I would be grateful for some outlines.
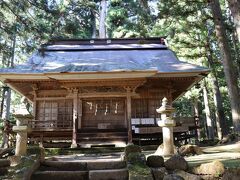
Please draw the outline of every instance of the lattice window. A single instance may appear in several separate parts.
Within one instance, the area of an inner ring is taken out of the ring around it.
[[[57,101],[37,101],[37,116],[35,124],[35,127],[44,128],[71,128],[72,126],[72,120],[73,114],[72,116],[73,110],[73,105],[72,100],[61,100]]]
[[[132,118],[159,118],[160,116],[156,111],[156,109],[160,107],[161,101],[158,99],[150,99],[144,98],[146,99],[132,99]]]

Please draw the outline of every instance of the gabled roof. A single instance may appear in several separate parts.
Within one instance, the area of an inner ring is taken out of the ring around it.
[[[66,72],[73,73],[80,72],[78,73],[91,72],[121,72],[126,71],[130,72],[135,71],[155,71],[158,73],[182,73],[184,72],[189,73],[193,72],[200,73],[208,72],[208,69],[195,65],[179,61],[174,52],[167,48],[162,38],[150,38],[146,39],[102,39],[80,40],[61,40],[49,42],[50,43],[44,45],[37,51],[33,54],[25,64],[19,65],[11,69],[1,69],[0,74],[32,74],[55,73],[61,73]]]

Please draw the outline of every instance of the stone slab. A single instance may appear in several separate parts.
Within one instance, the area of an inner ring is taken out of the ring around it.
[[[88,172],[86,171],[40,171],[36,172],[32,175],[31,180],[87,180],[88,178]]]
[[[0,167],[6,167],[10,166],[11,163],[10,160],[6,159],[0,159]]]
[[[128,180],[129,178],[129,174],[128,169],[116,169],[112,170],[93,170],[89,171],[89,180]]]
[[[97,162],[87,162],[87,169],[90,170],[98,170],[113,169],[117,169],[126,168],[126,162],[124,161],[102,161]]]
[[[56,161],[45,161],[41,163],[40,170],[47,171],[51,170],[56,171],[86,171],[87,169],[87,163],[85,162],[72,162]]]
[[[1,167],[0,170],[0,176],[6,175],[8,173],[8,169],[5,167]],[[1,178],[0,177],[0,179],[1,179]]]

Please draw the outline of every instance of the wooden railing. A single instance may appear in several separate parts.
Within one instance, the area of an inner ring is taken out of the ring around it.
[[[66,121],[50,120],[46,120],[42,121],[38,120],[32,120],[28,122],[28,126],[30,127],[34,130],[39,129],[59,129],[57,128],[66,129],[71,129],[72,127],[72,121]]]

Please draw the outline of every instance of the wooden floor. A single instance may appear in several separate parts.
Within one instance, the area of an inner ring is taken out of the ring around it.
[[[110,144],[114,145],[115,143],[120,142],[127,144],[128,142],[128,135],[127,130],[126,128],[122,129],[102,129],[86,128],[77,131],[77,143],[80,144]],[[54,141],[54,140],[58,141],[62,140],[63,141],[67,140],[70,141],[72,140],[72,131],[71,129],[59,130],[42,130],[38,129],[40,130],[33,130],[30,134],[29,132],[28,136],[30,139],[30,141],[38,141],[43,142]],[[136,133],[133,131],[132,135],[134,144],[145,145],[149,145],[154,144],[159,145],[162,141],[162,132],[144,133]],[[190,134],[188,130],[183,129],[183,131],[175,131],[174,133],[174,137],[175,141],[180,141],[192,138],[196,135],[194,133]]]

